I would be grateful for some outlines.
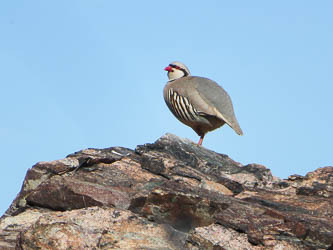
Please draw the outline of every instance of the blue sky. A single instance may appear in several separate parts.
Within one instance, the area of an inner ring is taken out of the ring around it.
[[[152,142],[168,132],[197,142],[199,138],[192,130],[176,120],[166,107],[161,93],[168,77],[163,69],[172,61],[179,60],[186,64],[193,75],[204,76],[217,81],[230,95],[244,136],[239,136],[226,126],[206,135],[203,146],[229,156],[242,164],[255,163],[262,164],[271,169],[275,176],[285,178],[292,174],[304,174],[317,168],[332,165],[332,107],[333,31],[332,1],[146,1],[113,1],[109,0],[83,1],[34,1],[22,0],[18,1],[3,1],[0,5],[0,81],[1,87],[0,110],[0,145],[2,172],[0,176],[0,215],[5,211],[20,189],[27,170],[37,162],[60,159],[71,153],[88,147],[103,148],[113,146],[121,146],[134,149],[136,145]]]

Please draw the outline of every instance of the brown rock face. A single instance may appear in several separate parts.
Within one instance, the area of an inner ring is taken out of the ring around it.
[[[0,249],[333,249],[333,167],[321,168],[304,176],[294,175],[284,180],[272,176],[270,170],[261,165],[255,164],[243,165],[230,159],[227,155],[219,154],[167,133],[154,143],[139,146],[134,150],[118,147],[103,149],[88,149],[69,155],[65,159],[49,162],[40,162],[28,170],[21,191],[0,220]]]

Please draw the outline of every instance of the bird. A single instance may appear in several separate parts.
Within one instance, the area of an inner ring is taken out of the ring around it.
[[[241,129],[234,113],[233,105],[230,97],[226,91],[214,81],[204,77],[192,76],[188,68],[181,62],[176,61],[171,63],[163,70],[167,71],[168,79],[169,79],[163,90],[164,99],[168,107],[173,114],[179,121],[192,128],[200,137],[198,144],[201,146],[206,133],[216,129],[227,123],[238,135],[243,135],[242,129]]]

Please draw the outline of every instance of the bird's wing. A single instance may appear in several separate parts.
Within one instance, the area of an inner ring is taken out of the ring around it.
[[[237,134],[242,135],[243,133],[241,129],[235,116],[233,107],[231,99],[227,92],[215,82],[209,79],[201,77],[191,77],[182,78],[183,81],[175,82],[175,84],[179,90],[180,94],[188,97],[194,107],[199,111],[207,114],[216,116],[221,119],[225,121]]]

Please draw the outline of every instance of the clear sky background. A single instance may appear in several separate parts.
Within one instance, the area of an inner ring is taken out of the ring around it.
[[[6,210],[20,189],[27,170],[37,162],[60,159],[73,152],[89,147],[100,148],[119,146],[135,149],[136,145],[153,142],[168,132],[197,142],[199,138],[192,130],[176,120],[165,105],[162,92],[168,77],[163,69],[173,60],[183,61],[191,71],[192,75],[205,76],[218,82],[231,95],[236,115],[245,136],[238,136],[228,125],[206,135],[203,146],[217,152],[226,154],[243,164],[254,163],[262,164],[271,169],[275,176],[286,178],[292,174],[305,174],[320,167],[332,165],[333,51],[333,1],[193,1],[136,1],[86,0],[68,1],[22,0],[18,1],[2,1],[0,5],[0,113],[1,117],[0,130],[1,171],[0,180],[0,216]]]

